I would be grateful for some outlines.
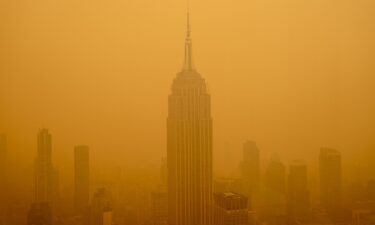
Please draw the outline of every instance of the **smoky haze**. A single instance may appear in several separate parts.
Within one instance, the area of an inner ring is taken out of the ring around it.
[[[52,135],[53,161],[64,177],[72,175],[74,145],[90,145],[93,166],[107,165],[134,168],[160,164],[161,158],[166,155],[166,134],[167,100],[172,81],[183,65],[186,5],[185,1],[159,0],[100,1],[96,0],[21,1],[1,1],[0,6],[0,132],[6,133],[8,141],[8,153],[12,166],[19,168],[17,174],[30,173],[36,153],[36,138],[39,128],[48,128]],[[306,159],[315,169],[320,147],[326,146],[341,150],[345,168],[361,167],[364,171],[375,148],[375,62],[374,0],[319,0],[311,1],[289,0],[242,0],[238,1],[208,0],[191,2],[191,11],[194,63],[207,82],[212,99],[214,154],[214,173],[220,176],[236,173],[242,157],[242,144],[247,140],[255,140],[265,161],[276,152],[285,163],[295,159]]]

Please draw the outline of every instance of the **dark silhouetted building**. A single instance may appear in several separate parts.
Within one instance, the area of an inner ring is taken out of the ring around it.
[[[76,146],[74,150],[74,172],[75,190],[74,195],[76,212],[82,213],[88,207],[89,201],[89,197],[90,193],[89,191],[90,183],[89,160],[89,146]]]
[[[220,193],[214,193],[214,225],[245,225],[249,224],[249,211],[247,205],[248,200],[246,196],[232,192],[224,192]]]
[[[43,129],[38,132],[37,147],[37,157],[35,161],[35,202],[38,203],[43,202],[47,202],[51,203],[53,198],[53,178],[52,153],[52,139],[47,129]]]
[[[87,225],[112,225],[113,221],[113,215],[112,198],[110,192],[108,191],[104,188],[99,188],[94,194],[90,205]]]
[[[151,193],[151,210],[152,224],[155,225],[167,225],[168,223],[168,194],[166,188],[167,187],[160,187],[159,190],[155,191]]]
[[[30,209],[28,213],[27,224],[30,225],[52,225],[52,210],[50,205],[46,202],[38,202],[40,203],[36,203],[32,204]]]
[[[320,197],[321,205],[325,207],[330,209],[334,209],[341,205],[341,200],[341,155],[339,151],[333,149],[327,148],[321,148],[320,153],[319,161],[320,173]]]
[[[307,167],[305,163],[300,161],[293,161],[291,165],[290,164],[290,169],[288,177],[288,214],[289,218],[293,221],[303,221],[308,220],[310,213],[310,199],[308,187],[307,172]]]
[[[266,167],[264,182],[266,187],[274,191],[281,193],[285,193],[286,183],[286,169],[283,163],[278,159],[272,159],[267,168]]]
[[[52,160],[52,139],[50,134],[47,129],[41,129],[38,134],[37,141],[37,156],[35,160],[34,181],[35,188],[34,203],[37,204],[47,204],[52,210],[52,215],[56,217],[60,211],[59,196],[59,175],[58,170],[53,167]]]
[[[250,197],[252,192],[258,190],[260,183],[260,153],[258,148],[255,142],[251,141],[248,141],[244,143],[243,148],[243,153],[242,172],[242,176],[244,183],[244,189],[245,187],[244,193],[249,195],[248,196]]]
[[[190,34],[190,26],[188,22],[188,27],[185,46],[185,62],[182,70],[177,75],[173,82],[168,101],[167,136],[168,183],[169,215],[169,225],[212,225],[212,124],[210,95],[207,90],[205,81],[193,66],[192,59],[192,42]]]

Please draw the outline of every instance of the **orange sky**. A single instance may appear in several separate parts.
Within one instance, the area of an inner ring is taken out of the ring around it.
[[[0,2],[0,131],[8,134],[11,161],[30,166],[36,154],[36,137],[38,128],[47,127],[53,135],[54,161],[61,170],[72,163],[74,145],[87,144],[91,147],[94,163],[114,164],[124,166],[159,164],[161,157],[166,155],[166,132],[167,98],[172,80],[182,66],[184,45],[186,2],[178,0],[112,0],[108,1],[90,0],[20,0],[16,1],[4,0]],[[314,163],[317,159],[319,146],[328,146],[342,150],[345,163],[351,163],[371,155],[375,148],[375,28],[375,0],[316,0],[312,1],[290,0],[209,0],[201,1],[193,0],[191,6],[194,59],[197,69],[207,80],[212,98],[212,107],[214,123],[214,145],[215,169],[219,174],[232,172],[240,161],[242,143],[247,139],[256,140],[265,160],[276,151],[286,163],[295,158],[303,158]]]

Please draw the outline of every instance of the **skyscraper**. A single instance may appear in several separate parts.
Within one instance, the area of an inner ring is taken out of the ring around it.
[[[90,184],[89,173],[89,146],[76,146],[74,149],[74,172],[75,190],[74,195],[76,212],[81,213],[88,206],[89,202],[89,188]]]
[[[52,139],[50,134],[47,129],[41,129],[38,134],[37,143],[37,156],[35,162],[35,203],[44,202],[51,202],[53,198],[53,177],[54,173],[52,163]]]
[[[199,73],[195,69],[192,62],[192,41],[190,33],[189,12],[188,14],[188,24],[185,45],[185,60],[183,68],[177,75],[173,82],[168,101],[169,108],[167,122],[167,150],[168,174],[169,225],[212,225],[212,122],[210,102],[210,96],[207,90],[205,81]]]
[[[340,204],[341,200],[341,156],[340,152],[334,149],[326,148],[321,148],[320,153],[319,161],[320,171],[320,197],[321,205],[329,209],[333,209],[337,208]]]
[[[300,161],[293,161],[291,165],[290,164],[290,169],[288,179],[288,213],[291,220],[304,220],[308,218],[310,210],[310,199],[307,181],[307,167],[305,163]]]
[[[151,193],[151,214],[152,224],[155,225],[167,225],[168,223],[168,194],[165,187],[163,186],[157,190]]]
[[[243,148],[243,152],[242,173],[242,177],[244,181],[245,187],[244,193],[250,195],[252,192],[257,190],[259,186],[260,178],[260,155],[259,150],[255,142],[253,141],[248,141],[244,143]]]
[[[285,189],[286,183],[285,178],[286,180],[286,169],[283,163],[278,159],[272,159],[267,168],[266,167],[265,178],[265,186],[273,191],[275,191],[279,193],[285,193]]]

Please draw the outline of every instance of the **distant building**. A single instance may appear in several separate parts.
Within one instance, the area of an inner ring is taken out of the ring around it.
[[[38,132],[37,147],[37,156],[35,160],[35,203],[47,202],[51,203],[54,195],[53,192],[53,177],[54,175],[52,161],[52,139],[50,134],[47,129],[43,129]]]
[[[248,200],[246,196],[242,195],[232,192],[220,193],[214,193],[214,225],[248,225],[250,220],[249,215],[249,211],[247,205]],[[253,215],[252,217],[251,219],[253,219]]]
[[[89,191],[90,183],[89,160],[89,146],[76,146],[74,149],[74,172],[75,190],[74,194],[75,206],[76,212],[81,213],[88,207],[89,201],[89,197],[90,193]]]
[[[166,188],[161,187],[156,191],[151,193],[151,213],[152,225],[167,225],[168,223],[168,194]]]
[[[111,225],[113,217],[112,198],[110,193],[104,188],[99,188],[94,194],[89,208],[88,221],[87,225]]]
[[[310,215],[310,199],[307,180],[307,167],[305,163],[300,161],[293,161],[291,165],[290,164],[290,169],[288,177],[288,214],[289,218],[293,221],[303,221],[308,219]]]
[[[369,210],[354,210],[352,213],[352,221],[351,225],[375,225],[375,211]]]
[[[243,148],[243,154],[242,169],[241,167],[242,172],[242,176],[244,183],[244,189],[245,187],[244,193],[245,193],[250,197],[253,192],[253,191],[257,191],[259,189],[260,181],[260,153],[258,148],[255,142],[251,141],[248,141],[244,143]]]
[[[282,225],[287,219],[287,210],[288,204],[286,193],[282,193],[278,191],[275,191],[269,188],[262,188],[260,194],[254,200],[254,205],[250,206],[257,210],[256,211],[257,217],[264,223],[271,225],[276,225],[274,224]]]
[[[285,193],[286,183],[286,169],[283,163],[276,159],[271,161],[266,169],[265,174],[264,182],[266,187],[273,191],[275,191],[281,193]]]
[[[52,210],[50,205],[46,202],[40,202],[38,203],[33,203],[28,213],[27,224],[30,225],[52,225]]]
[[[174,79],[168,101],[167,136],[168,183],[169,219],[169,225],[212,225],[212,208],[213,156],[212,131],[213,121],[211,115],[211,99],[206,86],[206,81],[198,72],[193,65],[192,54],[192,41],[189,21],[185,43],[185,62],[183,68]]]
[[[320,197],[321,205],[327,208],[331,209],[335,209],[340,206],[341,200],[341,182],[342,178],[341,171],[341,155],[339,151],[333,149],[327,148],[321,148],[320,153],[319,161],[320,173]]]

